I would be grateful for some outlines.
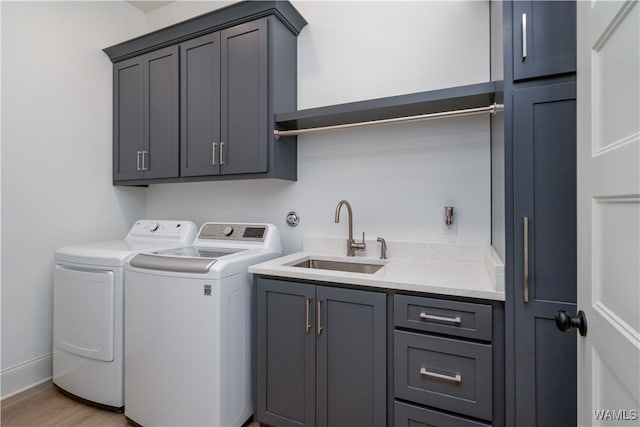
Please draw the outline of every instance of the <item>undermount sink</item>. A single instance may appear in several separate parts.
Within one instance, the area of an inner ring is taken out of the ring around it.
[[[291,265],[293,267],[312,269],[331,270],[336,271],[361,273],[368,274],[372,274],[376,272],[384,266],[384,264],[357,263],[355,262],[340,261],[316,259],[311,258]]]

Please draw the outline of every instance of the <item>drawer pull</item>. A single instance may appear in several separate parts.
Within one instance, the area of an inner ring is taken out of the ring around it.
[[[448,381],[459,383],[461,383],[462,378],[460,374],[456,374],[455,376],[451,376],[437,373],[425,370],[427,369],[425,368],[421,368],[419,373],[423,376],[426,376],[435,378]]]
[[[460,325],[461,324],[461,320],[460,316],[453,318],[437,316],[428,314],[424,312],[421,312],[419,316],[421,320],[428,320],[444,322],[451,323],[456,325]]]

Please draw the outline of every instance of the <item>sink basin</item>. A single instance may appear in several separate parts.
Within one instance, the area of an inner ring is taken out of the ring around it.
[[[293,267],[328,270],[347,272],[351,272],[368,274],[372,274],[376,272],[384,266],[384,264],[378,264],[362,263],[316,259],[306,259],[305,261],[290,265]]]

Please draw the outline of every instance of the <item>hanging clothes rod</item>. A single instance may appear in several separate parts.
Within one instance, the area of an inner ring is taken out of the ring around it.
[[[452,117],[458,117],[474,115],[485,113],[493,114],[504,109],[504,104],[493,104],[493,105],[468,109],[457,110],[411,116],[385,119],[362,122],[328,126],[290,130],[274,130],[274,135],[277,140],[282,136],[297,135],[325,131],[339,130],[366,126],[386,124],[396,124],[445,118]]]

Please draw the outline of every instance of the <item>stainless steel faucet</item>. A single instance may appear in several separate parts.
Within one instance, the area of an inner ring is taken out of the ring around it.
[[[349,235],[347,241],[347,256],[355,256],[355,250],[364,251],[366,247],[365,240],[365,235],[363,231],[363,235],[362,242],[356,242],[353,238],[353,217],[352,210],[351,206],[349,202],[345,200],[341,200],[338,204],[336,208],[335,215],[335,223],[339,223],[340,211],[343,205],[346,205],[348,213],[348,223]]]

